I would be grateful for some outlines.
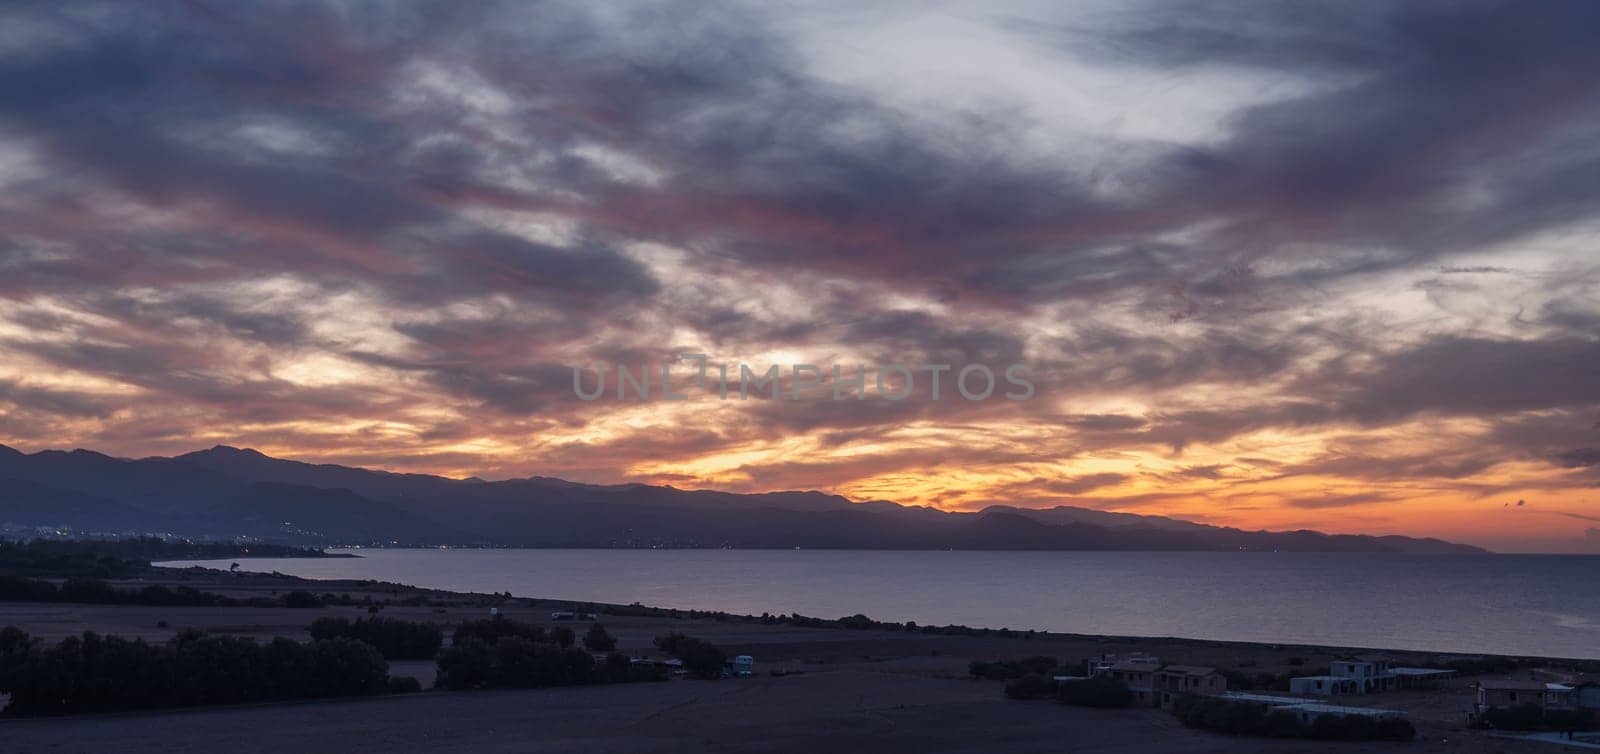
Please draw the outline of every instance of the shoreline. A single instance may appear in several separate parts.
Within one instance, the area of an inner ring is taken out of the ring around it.
[[[932,630],[803,618],[803,623],[727,613],[432,589],[371,580],[323,579],[192,566],[150,567],[131,578],[115,580],[118,588],[179,584],[244,599],[300,591],[340,595],[348,601],[319,607],[168,607],[124,604],[0,603],[0,625],[15,625],[51,642],[87,630],[162,643],[186,627],[265,640],[276,636],[305,641],[316,618],[381,616],[448,627],[495,611],[512,619],[552,627],[558,611],[594,612],[627,655],[653,655],[653,638],[672,631],[702,638],[733,654],[751,654],[759,665],[756,678],[522,690],[438,691],[387,697],[285,702],[2,721],[0,730],[22,750],[49,745],[98,751],[132,742],[166,751],[274,751],[315,748],[388,754],[397,740],[458,742],[454,750],[524,752],[529,746],[589,751],[678,751],[685,739],[736,752],[752,740],[784,741],[761,748],[774,751],[873,750],[897,752],[988,751],[999,729],[1023,751],[1048,751],[1093,732],[1096,750],[1116,752],[1352,751],[1348,743],[1243,739],[1184,728],[1160,709],[1097,710],[1004,699],[1002,682],[973,678],[970,665],[1044,655],[1073,662],[1106,654],[1147,653],[1168,662],[1225,668],[1242,675],[1307,674],[1339,657],[1380,654],[1402,664],[1501,659],[1509,656],[1313,645],[938,627]],[[1381,744],[1397,751],[1539,752],[1547,745],[1499,739],[1465,727],[1471,676],[1444,681],[1437,691],[1406,691],[1340,699],[1336,703],[1401,709],[1419,725],[1418,741]],[[394,661],[389,671],[431,687],[432,661]],[[1522,668],[1561,663],[1560,659],[1518,658]],[[273,730],[273,735],[241,738],[233,730]],[[904,737],[907,730],[927,731],[927,737]],[[385,730],[376,741],[364,731]]]
[[[1593,619],[1592,611],[1543,598],[1528,604],[1503,599],[1475,607],[1473,574],[1493,575],[1520,562],[1528,567],[1515,573],[1571,573],[1589,570],[1589,561],[1562,557],[1490,562],[1399,555],[1390,562],[1363,562],[1355,578],[1346,578],[1341,555],[1294,553],[1225,558],[1210,555],[1161,553],[1148,565],[1123,565],[1143,560],[1141,554],[978,552],[952,551],[946,556],[895,551],[862,551],[839,567],[823,552],[670,550],[653,553],[584,549],[480,548],[452,555],[433,548],[387,548],[362,560],[296,561],[247,567],[280,570],[314,579],[367,578],[408,582],[438,589],[503,590],[569,601],[752,615],[790,611],[829,619],[860,614],[882,622],[909,622],[1088,637],[1113,637],[1424,653],[1600,660],[1598,636],[1566,612]],[[1369,594],[1359,575],[1413,569],[1443,586],[1458,585],[1464,592],[1410,590],[1402,595]],[[982,590],[986,577],[1011,570],[1044,580],[1037,589]],[[1340,583],[1330,594],[1292,593],[1282,573],[1302,573]],[[1213,562],[1225,574],[1213,579],[1184,576]],[[1251,599],[1255,585],[1293,609],[1279,611],[1272,600]]]
[[[1221,649],[1255,649],[1330,654],[1383,654],[1471,659],[1511,659],[1527,661],[1600,665],[1600,659],[1554,655],[1493,653],[1413,648],[1326,644],[1286,641],[1274,642],[1201,638],[1171,635],[1102,634],[960,625],[913,624],[916,630],[886,629],[912,635],[923,634],[1033,640],[1055,640],[1109,644],[1155,643]],[[349,579],[318,579],[279,573],[245,572],[234,573],[197,566],[175,567],[152,565],[152,570],[191,574],[196,570],[223,578],[239,575],[282,580],[299,586],[322,585],[318,592],[375,589],[441,597],[486,607],[506,598],[499,594],[442,589],[377,580]],[[722,611],[548,597],[514,595],[509,599],[528,601],[543,606],[616,616],[665,618],[674,620],[707,619],[763,625],[762,615]],[[839,625],[841,618],[774,615],[767,622],[840,631],[883,630]],[[890,621],[879,621],[868,615],[861,616],[881,625],[906,625]]]

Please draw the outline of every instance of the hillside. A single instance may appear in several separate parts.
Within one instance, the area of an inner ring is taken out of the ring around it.
[[[1036,510],[997,505],[975,513],[946,512],[879,501],[864,504],[816,491],[741,494],[638,484],[591,485],[544,477],[489,482],[297,462],[224,446],[170,458],[120,459],[85,450],[20,453],[0,445],[0,524],[16,536],[38,527],[66,528],[80,533],[169,534],[220,541],[240,537],[294,544],[478,545],[540,547],[691,547],[1034,550],[1252,550],[1481,553],[1481,549],[1431,539],[1238,530],[1161,517],[1064,507]]]

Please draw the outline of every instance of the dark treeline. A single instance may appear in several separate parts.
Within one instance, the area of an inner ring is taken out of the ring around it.
[[[291,591],[278,597],[260,597],[240,599],[203,591],[187,586],[148,585],[137,589],[117,589],[107,582],[95,579],[69,578],[59,585],[44,580],[0,575],[0,602],[44,602],[162,606],[249,607],[282,607],[315,608],[333,604],[356,604],[346,596],[330,594],[319,595],[303,590]]]
[[[451,645],[438,653],[435,687],[450,689],[546,687],[654,680],[662,680],[666,677],[658,668],[645,664],[635,664],[625,655],[611,652],[599,664],[588,651],[574,648],[571,630],[561,626],[557,631],[546,632],[541,628],[498,616],[490,619],[462,622],[452,634]],[[565,633],[565,644],[556,635],[559,631]]]
[[[706,641],[674,632],[655,637],[654,643],[657,648],[681,661],[685,670],[694,676],[707,679],[720,677],[724,671],[726,660],[724,653],[717,647]]]
[[[390,690],[387,662],[372,645],[348,639],[321,640],[307,644],[280,637],[262,645],[248,638],[208,635],[190,630],[161,645],[89,632],[49,646],[14,628],[0,629],[0,690],[12,695],[7,714],[50,715],[378,694]]]
[[[419,660],[434,659],[442,645],[443,631],[432,624],[380,617],[359,618],[353,621],[337,617],[321,617],[312,622],[310,632],[314,640],[345,638],[361,641],[376,647],[385,658],[391,660]]]
[[[983,661],[977,659],[969,664],[969,674],[976,678],[988,680],[1011,680],[1031,675],[1049,676],[1060,675],[1076,675],[1081,673],[1085,665],[1082,661],[1072,662],[1046,656],[1034,656],[1015,660]]]
[[[1591,730],[1595,722],[1595,711],[1588,709],[1562,710],[1558,709],[1546,710],[1540,705],[1531,703],[1514,707],[1489,709],[1475,716],[1474,723],[1479,728],[1519,731],[1566,731]]]
[[[155,560],[216,559],[253,556],[264,557],[329,557],[319,550],[281,545],[183,542],[148,538],[101,540],[58,540],[36,539],[24,542],[0,541],[0,572],[16,574],[113,578],[136,574],[148,568]]]
[[[1009,679],[1004,688],[1005,695],[1012,699],[1038,699],[1051,698],[1063,704],[1079,706],[1112,708],[1129,706],[1135,698],[1126,684],[1104,674],[1058,682],[1052,678],[1056,675],[1072,675],[1072,669],[1054,664],[1053,658],[1035,657],[1013,662],[993,663],[974,662],[969,670],[975,677],[984,678],[1004,677]]]
[[[1173,713],[1185,727],[1211,730],[1236,735],[1359,741],[1384,739],[1393,740],[1409,740],[1415,736],[1415,728],[1407,719],[1396,717],[1376,719],[1368,716],[1326,714],[1318,715],[1308,724],[1301,722],[1299,716],[1288,710],[1268,710],[1259,704],[1205,696],[1187,695],[1175,702]]]
[[[453,647],[474,639],[487,644],[493,644],[503,638],[519,638],[536,643],[549,641],[547,633],[543,627],[506,618],[502,616],[496,616],[492,618],[461,621],[452,632],[451,641]]]
[[[791,625],[799,627],[857,630],[871,630],[957,636],[993,636],[1029,639],[1041,634],[1037,630],[994,629],[959,625],[920,625],[913,621],[902,622],[880,621],[861,614],[857,614],[835,619],[813,617],[796,614],[778,614],[744,615],[717,611],[691,610],[645,606],[637,603],[625,606],[587,607],[592,611],[621,616],[706,620],[722,622],[757,623],[768,625]]]

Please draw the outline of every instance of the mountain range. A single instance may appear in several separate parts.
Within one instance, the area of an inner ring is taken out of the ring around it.
[[[86,450],[23,453],[0,444],[0,525],[15,536],[43,527],[83,533],[166,534],[209,540],[249,539],[293,544],[462,545],[522,547],[691,547],[1028,550],[1256,550],[1483,554],[1479,548],[1437,540],[1395,536],[1331,535],[1313,531],[1247,531],[1168,518],[1067,507],[1029,509],[997,505],[975,512],[950,512],[883,501],[859,502],[813,490],[746,494],[636,484],[592,485],[541,476],[492,482],[299,462],[225,446],[169,458],[122,459]]]

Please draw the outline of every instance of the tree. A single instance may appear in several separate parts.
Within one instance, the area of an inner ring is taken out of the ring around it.
[[[706,679],[720,678],[726,665],[726,659],[721,650],[708,642],[675,632],[656,637],[655,643],[658,648],[682,661],[685,669],[692,675]]]
[[[314,639],[348,638],[362,641],[377,648],[389,660],[432,659],[436,655],[443,640],[442,630],[432,624],[382,617],[359,618],[353,621],[338,617],[322,617],[312,622],[310,631]]]
[[[593,652],[610,652],[616,648],[616,640],[601,624],[595,623],[589,628],[584,637],[583,642],[585,648]]]
[[[571,628],[564,626],[558,626],[551,629],[549,633],[551,640],[559,646],[565,648],[570,648],[575,644],[576,638],[575,634]]]

